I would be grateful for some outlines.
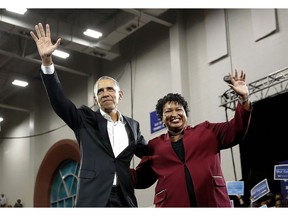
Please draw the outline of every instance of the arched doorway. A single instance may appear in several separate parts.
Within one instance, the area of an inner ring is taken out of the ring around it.
[[[36,179],[34,191],[34,207],[51,207],[51,194],[53,186],[53,182],[55,184],[56,177],[59,173],[59,169],[65,168],[65,163],[70,162],[74,162],[79,164],[80,158],[79,145],[73,140],[66,139],[60,141],[56,143],[49,149],[44,158],[40,166]],[[65,172],[65,177],[71,177],[66,179],[72,180],[71,175]],[[72,185],[75,187],[75,184]],[[72,201],[67,203],[73,202]],[[75,172],[75,166],[74,169]]]

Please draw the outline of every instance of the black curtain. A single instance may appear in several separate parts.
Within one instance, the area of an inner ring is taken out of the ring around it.
[[[245,196],[247,200],[249,200],[250,190],[258,183],[264,179],[267,178],[270,190],[274,194],[281,191],[279,180],[274,180],[274,165],[278,165],[280,161],[288,160],[288,93],[284,93],[276,96],[264,99],[254,103],[253,108],[252,116],[249,129],[246,138],[240,144],[240,153],[243,179],[245,183]]]

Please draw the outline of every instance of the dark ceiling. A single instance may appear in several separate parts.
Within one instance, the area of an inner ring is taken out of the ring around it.
[[[56,68],[60,69],[66,72],[87,76],[90,71],[81,70],[76,66],[82,61],[89,59],[112,61],[121,55],[118,48],[119,43],[126,38],[142,27],[151,23],[156,23],[163,26],[171,27],[172,24],[163,19],[163,15],[168,14],[168,9],[147,9],[143,10],[137,9],[28,9],[24,15],[15,14],[4,9],[0,9],[0,116],[8,109],[23,109],[20,107],[9,104],[10,99],[17,100],[17,92],[24,90],[11,84],[15,78],[23,79],[32,82],[34,78],[40,75],[34,72],[38,71],[41,63],[36,46],[29,33],[38,22],[49,23],[52,34],[52,40],[55,41],[58,37],[62,37],[61,49],[70,53],[70,57],[78,60],[78,64],[67,63],[66,61],[53,58]],[[90,28],[101,31],[104,35],[99,39],[92,39],[82,34],[86,28]],[[29,89],[33,86],[29,84]]]

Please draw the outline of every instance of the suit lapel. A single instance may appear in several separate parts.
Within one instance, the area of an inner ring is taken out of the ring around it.
[[[99,108],[96,112],[96,121],[98,125],[100,133],[102,137],[102,141],[101,143],[104,147],[104,148],[108,150],[108,152],[114,156],[113,150],[111,145],[107,129],[107,121],[101,114]]]
[[[101,143],[105,149],[109,152],[109,154],[114,156],[113,150],[110,141],[109,136],[107,130],[107,121],[101,114],[99,109],[98,109],[95,114],[96,114],[96,121],[98,125],[99,130],[102,138],[102,142]],[[127,117],[123,116],[125,124],[125,128],[127,132],[128,136],[129,144],[118,156],[119,156],[124,152],[126,152],[129,148],[135,144],[135,140],[137,140],[137,130],[132,120]]]
[[[125,124],[125,128],[127,132],[128,135],[129,145],[131,145],[135,143],[135,140],[137,139],[136,135],[137,137],[136,129],[132,126],[134,125],[132,121],[133,120],[129,120],[131,119],[124,117],[126,116],[123,116]]]

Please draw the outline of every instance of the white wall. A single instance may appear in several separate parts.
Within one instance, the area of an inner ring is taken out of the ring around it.
[[[19,197],[25,207],[33,207],[34,186],[39,167],[45,155],[51,146],[58,141],[64,139],[75,139],[73,131],[69,129],[61,119],[55,114],[50,105],[44,88],[40,80],[37,92],[28,92],[26,96],[23,96],[24,103],[29,100],[35,99],[35,104],[34,111],[28,112],[11,111],[15,117],[13,120],[9,119],[5,119],[5,123],[2,124],[1,136],[11,137],[15,139],[0,140],[0,191],[6,195],[9,204],[13,205]],[[67,76],[71,77],[68,81],[62,82],[63,88],[71,100],[78,106],[83,104],[87,104],[87,78],[59,72],[59,78],[63,80],[63,76]],[[31,138],[17,138],[31,136]],[[39,137],[38,134],[44,134]],[[50,132],[56,128],[57,130]]]
[[[25,197],[27,192],[31,198],[31,192],[30,188],[34,186],[30,184],[30,170],[29,166],[30,160],[30,142],[29,138],[27,139],[8,139],[4,142],[0,144],[0,172],[1,170],[0,187],[1,193],[5,194],[8,202],[15,203],[18,197]],[[15,117],[19,121],[9,122],[10,125],[6,124],[2,126],[3,130],[7,126],[13,129],[9,132],[5,133],[5,137],[22,137],[24,131],[26,135],[30,135],[29,118],[29,113],[23,112],[10,111]]]
[[[259,41],[255,42],[253,32],[251,9],[233,9],[225,10],[225,19],[227,35],[228,53],[227,55],[209,64],[207,50],[207,30],[205,24],[205,13],[209,14],[211,10],[185,10],[177,13],[176,24],[170,29],[156,24],[143,28],[130,39],[123,41],[120,48],[121,52],[121,57],[113,62],[103,61],[101,67],[101,74],[113,76],[118,79],[124,92],[124,97],[119,106],[120,111],[125,115],[132,116],[140,122],[143,135],[148,140],[164,132],[150,134],[149,114],[154,110],[157,100],[170,92],[181,92],[189,102],[190,110],[189,123],[196,124],[206,120],[213,122],[226,121],[224,108],[220,107],[220,95],[228,89],[227,85],[222,78],[235,68],[247,72],[247,82],[251,82],[287,66],[288,32],[288,10],[282,9],[276,11],[277,24],[278,28],[275,32]],[[70,129],[66,126],[54,132],[41,136],[28,139],[0,140],[0,192],[5,193],[13,204],[20,195],[26,206],[33,206],[33,197],[35,178],[42,160],[48,150],[53,144],[61,139],[76,139]],[[10,126],[5,135],[38,133],[56,128],[64,124],[53,112],[47,99],[46,94],[40,83],[36,106],[33,112],[24,118],[14,117],[21,120],[15,122],[16,126]],[[90,97],[93,83],[99,75],[95,72],[89,79],[68,74],[60,74],[60,78],[64,76],[71,76],[70,81],[63,84],[68,97],[79,106],[82,104],[91,105]],[[136,190],[139,207],[152,207],[153,203],[154,186],[146,190]],[[222,166],[226,180],[235,180],[231,158],[231,153],[229,149],[222,152]],[[241,172],[239,148],[234,146],[234,154],[237,173],[237,180],[241,179]],[[31,118],[35,121],[33,131],[29,130]],[[135,166],[139,161],[136,157],[131,165]],[[233,113],[228,113],[230,118]],[[133,94],[133,105],[132,98],[131,89]]]

